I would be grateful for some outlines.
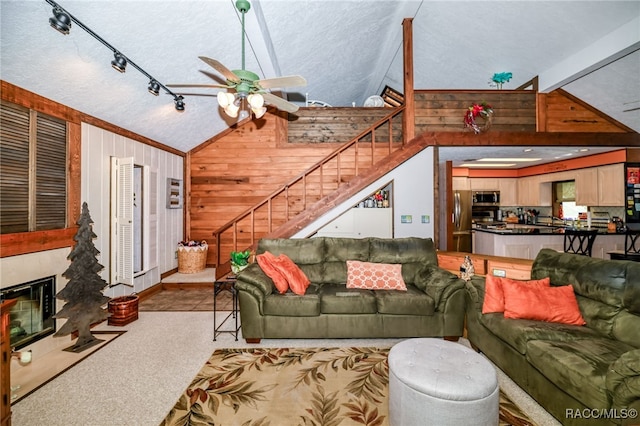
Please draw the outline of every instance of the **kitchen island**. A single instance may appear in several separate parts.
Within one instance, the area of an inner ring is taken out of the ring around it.
[[[543,248],[549,248],[560,252],[564,251],[564,228],[548,226],[525,226],[521,227],[506,227],[474,228],[474,236],[473,253],[486,255],[534,259],[539,251]],[[616,250],[624,250],[624,234],[618,233],[610,233],[605,229],[599,229],[598,235],[595,240],[592,251],[592,258],[610,259],[608,252]]]

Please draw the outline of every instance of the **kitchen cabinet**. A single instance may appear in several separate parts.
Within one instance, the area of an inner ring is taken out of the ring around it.
[[[540,176],[529,176],[529,177],[518,178],[517,189],[517,193],[518,205],[523,207],[550,206],[552,205],[552,183],[544,181]]]
[[[464,190],[470,190],[470,179],[466,177],[452,177],[452,188],[455,192],[455,190],[461,191]]]
[[[482,191],[499,191],[499,186],[496,178],[469,178],[470,186],[470,190],[475,191],[479,190]]]
[[[598,202],[597,206],[617,206],[621,207],[625,205],[625,187],[624,164],[622,163],[597,167],[597,184]]]
[[[518,206],[518,178],[501,178],[497,180],[500,192],[500,206]]]
[[[317,231],[316,236],[359,238],[369,237],[392,238],[393,234],[392,218],[393,212],[393,208],[352,208]]]
[[[575,175],[575,204],[581,206],[593,206],[598,205],[598,173],[597,168],[587,168],[585,169],[576,170]]]

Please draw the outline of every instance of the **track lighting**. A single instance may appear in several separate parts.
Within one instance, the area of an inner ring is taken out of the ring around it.
[[[58,7],[54,7],[53,11],[54,17],[49,19],[50,26],[65,35],[69,33],[71,26],[71,19],[68,14],[67,14]]]
[[[111,64],[114,69],[122,73],[124,73],[126,70],[127,61],[125,57],[119,53],[115,52],[117,53],[114,53],[114,60],[111,61]]]
[[[159,90],[160,86],[158,82],[154,80],[151,80],[149,83],[148,89],[149,93],[154,94],[152,95],[158,96],[159,94]]]
[[[174,96],[175,108],[178,111],[184,111],[185,107],[185,105],[183,99],[184,99],[183,96],[179,95]]]
[[[53,7],[53,17],[49,19],[50,26],[63,34],[68,34],[73,22],[82,29],[113,52],[115,57],[111,62],[112,67],[121,73],[125,72],[128,63],[149,79],[148,91],[154,95],[158,96],[161,87],[167,94],[173,96],[176,110],[180,111],[184,111],[184,104],[183,97],[174,93],[144,70],[103,39],[53,0],[44,0]]]

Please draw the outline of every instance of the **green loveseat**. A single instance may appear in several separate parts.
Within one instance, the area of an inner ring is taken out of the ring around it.
[[[382,239],[378,238],[341,238],[320,237],[307,239],[263,239],[258,242],[256,255],[268,251],[277,256],[283,253],[292,259],[312,282],[303,297],[290,292],[283,294],[278,293],[271,279],[265,274],[257,263],[252,264],[238,274],[236,286],[239,297],[242,333],[248,343],[257,343],[262,338],[391,338],[414,337],[445,337],[455,340],[463,334],[465,289],[464,282],[454,275],[438,267],[436,252],[432,239],[416,238]],[[346,289],[347,259],[378,263],[402,264],[402,276],[408,291]]]
[[[580,310],[587,325],[579,326],[520,319],[505,319],[502,313],[482,314],[485,287],[484,278],[476,277],[467,284],[467,332],[471,344],[482,352],[564,425],[640,425],[640,297],[640,263],[597,259],[542,249],[533,262],[531,279],[550,277],[551,285],[573,285]]]

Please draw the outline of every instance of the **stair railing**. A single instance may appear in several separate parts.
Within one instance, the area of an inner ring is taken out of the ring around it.
[[[394,140],[394,131],[393,120],[399,117],[404,111],[404,105],[395,109],[386,116],[375,122],[367,129],[335,150],[305,171],[293,178],[252,207],[237,216],[213,232],[216,246],[216,279],[230,272],[230,260],[221,261],[223,233],[231,232],[230,246],[226,247],[227,251],[238,251],[239,246],[243,250],[255,248],[255,244],[262,236],[272,232],[275,228],[274,207],[284,208],[284,215],[279,215],[280,225],[306,209],[308,205],[316,202],[348,182],[349,176],[347,172],[350,165],[353,172],[351,178],[362,174],[363,164],[367,164],[366,170],[375,164],[380,152],[380,144],[376,142],[376,132],[382,128],[386,128],[388,144],[383,157],[388,155],[404,146],[404,139],[402,135],[402,119],[397,124],[399,133]],[[327,176],[331,179],[330,169],[335,168],[334,185],[330,186],[326,183]],[[296,195],[300,197],[300,205],[295,210],[290,207]],[[258,225],[258,216],[264,209],[265,223]],[[315,186],[309,183],[318,180],[317,194],[312,193]],[[369,144],[364,153],[361,146],[364,142]],[[352,152],[353,160],[344,159]]]

